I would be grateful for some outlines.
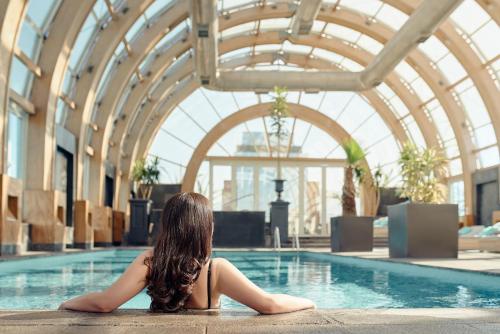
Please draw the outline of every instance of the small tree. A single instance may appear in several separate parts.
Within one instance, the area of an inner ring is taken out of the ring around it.
[[[287,96],[287,89],[284,87],[280,87],[276,86],[274,89],[274,98],[273,102],[271,106],[270,114],[271,122],[271,131],[270,136],[277,138],[277,179],[281,179],[281,163],[280,159],[281,153],[281,142],[285,139],[287,135],[286,122],[286,118],[289,117],[289,111],[286,98]]]
[[[139,198],[148,199],[150,198],[153,186],[159,182],[160,172],[159,165],[159,161],[158,157],[153,157],[150,161],[144,158],[136,160],[132,172],[132,178],[136,185],[138,190],[137,194]]]
[[[344,170],[344,183],[342,193],[342,216],[356,216],[357,214],[355,198],[356,198],[356,189],[354,181],[354,175],[361,182],[363,182],[366,171],[361,165],[361,161],[365,158],[365,152],[354,139],[351,138],[344,141],[341,145],[345,152],[347,165]]]
[[[445,198],[445,188],[436,175],[445,175],[447,160],[440,151],[433,148],[420,149],[412,143],[406,143],[403,147],[399,161],[401,169],[402,183],[403,184],[400,196],[409,199],[413,202],[426,203],[442,203]]]

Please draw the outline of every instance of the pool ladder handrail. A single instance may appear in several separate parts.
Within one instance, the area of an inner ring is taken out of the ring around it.
[[[300,241],[298,233],[294,233],[292,240],[292,248],[296,250],[296,251],[300,251]]]
[[[274,250],[281,251],[281,243],[280,238],[279,227],[275,227],[274,232],[274,239],[273,237],[274,243]]]

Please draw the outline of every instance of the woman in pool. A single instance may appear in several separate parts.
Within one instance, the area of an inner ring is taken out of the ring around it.
[[[219,309],[219,300],[221,295],[225,295],[263,314],[271,314],[291,312],[315,307],[311,300],[282,294],[269,294],[255,285],[228,261],[222,258],[210,259],[212,248],[213,217],[208,200],[202,195],[195,193],[178,193],[166,203],[162,216],[162,227],[154,249],[145,251],[135,259],[120,278],[105,291],[92,293],[69,300],[60,305],[60,309],[91,312],[110,312],[116,309],[146,288],[151,299],[150,312],[176,312],[183,309]]]

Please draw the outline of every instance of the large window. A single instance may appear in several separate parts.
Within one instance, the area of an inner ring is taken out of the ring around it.
[[[11,101],[9,104],[8,119],[7,164],[7,174],[11,177],[21,179],[24,177],[25,154],[26,150],[26,137],[27,115],[25,111],[21,109],[18,105]]]

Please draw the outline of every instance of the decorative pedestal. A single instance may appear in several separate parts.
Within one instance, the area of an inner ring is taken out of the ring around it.
[[[23,188],[21,180],[13,179],[6,175],[0,175],[0,255],[11,255],[20,254],[22,249],[22,229],[21,208]]]
[[[113,245],[117,246],[122,244],[124,231],[125,227],[125,213],[121,211],[113,211]]]
[[[274,239],[274,232],[276,227],[279,227],[279,232],[281,244],[282,245],[286,243],[288,239],[288,210],[289,202],[280,200],[272,202],[271,203],[270,221],[271,225],[271,233]]]
[[[93,248],[94,240],[94,236],[92,223],[92,219],[91,206],[89,201],[85,200],[79,200],[74,202],[74,237],[74,241],[73,246],[76,248],[89,249]]]
[[[65,237],[66,235],[66,199],[65,194],[59,191],[29,190],[24,191],[24,204],[23,209],[24,221],[31,225],[31,245],[30,249],[36,251],[64,251],[66,243]]]
[[[113,215],[112,208],[104,206],[106,207],[94,207],[92,210],[92,219],[94,234],[94,247],[108,247],[112,246],[113,239],[112,218]]]
[[[149,222],[150,200],[144,199],[130,199],[130,230],[128,236],[128,245],[148,245],[149,226]]]

